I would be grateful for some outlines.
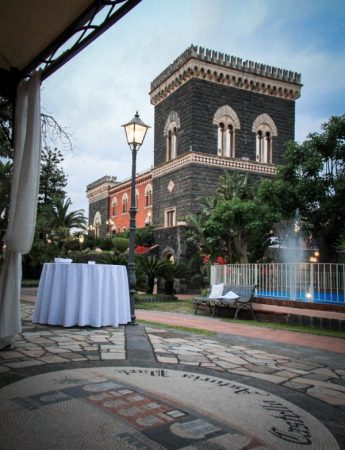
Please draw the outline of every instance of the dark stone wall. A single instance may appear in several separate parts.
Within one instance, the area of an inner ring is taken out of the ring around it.
[[[153,179],[154,204],[153,215],[153,223],[155,227],[164,227],[164,210],[172,207],[176,207],[176,214],[177,220],[183,220],[187,215],[197,213],[200,209],[199,197],[209,196],[214,193],[219,184],[219,177],[224,174],[224,169],[205,165],[191,164],[173,172],[168,173],[158,178]],[[170,192],[168,189],[168,185],[171,180],[175,184],[174,189]],[[247,173],[253,179],[258,179],[260,178],[257,174]]]
[[[108,231],[108,227],[106,224],[107,219],[108,221],[109,213],[109,199],[108,197],[90,204],[89,205],[89,224],[92,225],[93,223],[94,217],[97,211],[99,211],[101,216],[102,222],[100,229],[100,237],[105,237]]]
[[[187,153],[192,146],[193,151],[217,155],[217,126],[213,124],[213,118],[218,108],[227,104],[236,112],[240,121],[241,129],[236,131],[236,158],[246,157],[255,161],[255,135],[252,131],[253,122],[260,114],[267,113],[276,124],[278,136],[273,138],[273,164],[281,164],[287,141],[294,139],[295,108],[294,101],[248,91],[214,83],[209,81],[192,78],[155,107],[155,129],[154,166],[159,165],[165,162],[166,154],[166,139],[163,133],[166,120],[171,111],[175,111],[179,114],[181,126],[177,133],[177,156]]]
[[[194,118],[193,115],[193,87],[192,83],[188,82],[155,107],[155,111],[154,150],[154,166],[162,164],[166,162],[166,136],[164,136],[164,127],[169,114],[172,111],[176,111],[180,118],[181,127],[177,131],[177,157],[189,151],[190,147],[193,143],[192,139],[193,123]]]

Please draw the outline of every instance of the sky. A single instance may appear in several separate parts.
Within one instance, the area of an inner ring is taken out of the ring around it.
[[[67,195],[72,199],[72,210],[83,209],[88,216],[88,203],[86,195],[86,186],[105,175],[116,176],[119,182],[131,177],[131,154],[121,125],[131,120],[137,110],[145,123],[154,127],[154,108],[149,99],[150,83],[187,48],[192,44],[257,62],[302,73],[302,96],[296,102],[295,140],[302,143],[311,132],[321,132],[321,125],[332,116],[345,114],[345,2],[341,0],[289,0],[285,2],[274,0],[143,0],[116,24],[69,62],[43,82],[41,98],[42,111],[51,114],[72,136],[73,150],[57,144],[64,154],[63,169],[68,178]],[[137,172],[149,170],[153,163],[153,127],[148,132],[137,157]]]

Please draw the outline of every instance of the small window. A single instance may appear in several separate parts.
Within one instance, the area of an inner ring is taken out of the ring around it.
[[[166,161],[171,161],[177,157],[177,147],[178,143],[177,140],[178,130],[180,127],[180,121],[178,113],[172,110],[169,114],[164,127],[164,135],[166,139]]]
[[[256,118],[253,124],[252,130],[256,135],[256,161],[263,163],[273,163],[273,137],[278,135],[276,126],[272,118],[268,114],[264,113]]]
[[[128,198],[127,194],[124,194],[122,198],[122,213],[124,214],[128,212]]]
[[[145,206],[147,207],[151,207],[152,205],[152,185],[150,184],[148,184],[145,189]]]
[[[266,131],[266,126],[262,126],[257,132],[256,143],[256,161],[264,163],[272,163],[272,135],[270,130]]]
[[[111,214],[112,216],[116,216],[118,213],[118,206],[117,199],[115,198],[113,198],[111,206]]]
[[[167,161],[169,161],[176,158],[177,151],[176,147],[177,143],[177,132],[176,127],[172,126],[172,128],[168,130],[167,143]],[[175,123],[171,124],[174,125],[174,124]]]
[[[236,154],[236,130],[240,130],[240,124],[239,119],[235,111],[228,105],[224,105],[216,111],[213,120],[213,124],[218,125],[217,148],[217,154],[224,157],[235,158]]]
[[[165,227],[171,227],[176,225],[176,208],[173,208],[165,210]]]

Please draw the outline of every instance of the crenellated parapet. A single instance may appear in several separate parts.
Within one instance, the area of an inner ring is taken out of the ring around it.
[[[92,203],[107,197],[110,189],[118,184],[116,177],[106,175],[99,179],[88,185],[86,190],[87,196],[89,203]]]
[[[300,97],[301,83],[301,74],[292,71],[274,67],[248,60],[244,61],[240,58],[219,52],[192,45],[180,55],[180,56],[159,75],[152,81],[150,95],[152,104],[156,105],[187,81],[193,77],[203,79],[217,83],[232,86],[241,89],[249,90],[268,95],[294,100]]]

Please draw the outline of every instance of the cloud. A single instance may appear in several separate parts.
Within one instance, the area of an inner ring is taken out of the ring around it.
[[[303,140],[310,131],[318,131],[321,123],[326,121],[330,116],[344,112],[345,71],[343,3],[337,0],[311,2],[307,0],[280,2],[273,0],[250,0],[240,3],[233,0],[191,0],[187,2],[174,0],[145,0],[93,43],[43,83],[42,104],[61,124],[69,129],[74,138],[75,149],[72,155],[65,153],[64,168],[69,178],[68,193],[76,209],[88,207],[85,192],[87,184],[107,174],[117,176],[120,181],[131,175],[131,157],[121,125],[131,119],[138,108],[142,120],[154,127],[154,109],[149,101],[150,82],[192,43],[236,56],[302,73],[302,96],[296,103],[296,140]],[[138,171],[149,169],[153,162],[153,127],[148,133],[145,142],[138,155]]]

